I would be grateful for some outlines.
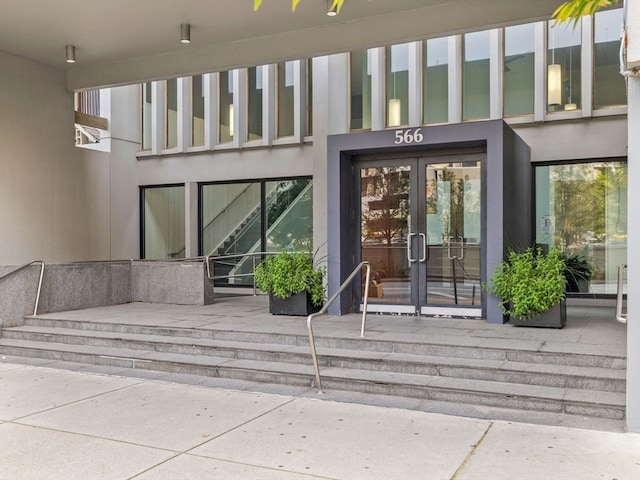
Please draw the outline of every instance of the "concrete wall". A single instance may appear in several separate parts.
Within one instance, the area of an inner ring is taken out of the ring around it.
[[[204,305],[213,303],[213,281],[207,278],[204,262],[155,262],[133,261],[132,266],[132,274],[131,281],[133,301],[149,303],[162,303],[192,305]]]

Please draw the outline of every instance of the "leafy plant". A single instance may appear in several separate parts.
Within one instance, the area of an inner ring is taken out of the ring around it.
[[[560,255],[566,265],[563,273],[565,277],[568,291],[578,291],[578,286],[580,281],[589,281],[593,274],[593,267],[588,257],[583,253],[570,253],[564,252]]]
[[[255,268],[255,283],[259,289],[276,297],[284,299],[301,292],[306,291],[310,293],[313,305],[320,306],[325,300],[324,278],[326,273],[326,269],[315,264],[315,257],[309,253],[296,252],[290,253],[283,250],[277,254],[268,257]]]
[[[487,292],[502,299],[501,308],[504,314],[524,319],[533,317],[549,309],[560,302],[565,296],[564,290],[565,284],[564,272],[565,264],[558,249],[552,248],[548,254],[543,254],[540,248],[529,248],[522,252],[510,252],[507,261],[501,261],[497,266],[488,284],[482,284]]]

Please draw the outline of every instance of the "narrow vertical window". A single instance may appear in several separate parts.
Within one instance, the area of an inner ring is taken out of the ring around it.
[[[152,96],[151,89],[152,85],[151,82],[147,82],[142,85],[142,150],[150,150],[152,147]]]
[[[191,142],[193,146],[200,146],[204,145],[204,133],[205,129],[204,125],[205,121],[204,107],[205,105],[203,83],[204,79],[203,75],[197,75],[192,77],[191,99],[192,123],[192,138]]]
[[[534,23],[504,28],[504,72],[503,77],[504,99],[504,116],[533,114],[534,110],[534,50],[535,38]]]
[[[295,62],[289,61],[278,64],[277,75],[278,92],[277,113],[278,120],[277,124],[278,128],[277,137],[289,137],[294,135],[294,72]]]
[[[463,120],[488,118],[490,114],[490,42],[489,31],[482,31],[480,32],[469,33],[464,35],[463,91]]]
[[[423,95],[423,121],[425,124],[432,123],[444,123],[448,121],[448,65],[449,61],[448,56],[448,38],[429,39],[424,42],[423,50],[424,54]]]
[[[350,100],[351,118],[350,120],[351,130],[371,129],[371,71],[369,50],[361,50],[350,53],[350,81],[351,95]]]
[[[409,68],[408,64],[409,50],[409,44],[400,44],[391,46],[386,48],[386,89],[387,127],[395,127],[408,124],[408,82]]]
[[[227,71],[219,73],[219,143],[227,143],[232,141],[234,133],[233,128],[234,107],[233,90],[233,71]]]
[[[622,22],[622,9],[616,9],[598,12],[595,15],[594,42],[594,61],[593,100],[594,108],[600,108],[609,106],[626,104],[626,90],[624,77],[619,72],[620,26]]]
[[[166,80],[166,105],[165,114],[166,136],[165,147],[168,149],[177,147],[177,118],[178,114],[177,103],[177,79]]]
[[[579,25],[575,28],[570,25],[559,25],[553,28],[553,23],[549,21],[548,32],[548,82],[547,103],[549,112],[564,110],[569,111],[581,108],[581,29]]]
[[[263,132],[263,66],[248,68],[248,113],[247,117],[248,125],[248,141],[255,140],[262,138]]]

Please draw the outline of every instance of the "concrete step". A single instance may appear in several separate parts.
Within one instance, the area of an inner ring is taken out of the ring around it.
[[[538,364],[532,364],[507,360],[475,359],[353,350],[323,348],[319,351],[321,365],[356,370],[368,370],[415,374],[524,384],[618,392],[625,392],[626,374],[624,370],[610,368]],[[180,337],[170,338],[164,336],[97,331],[80,331],[72,329],[32,326],[24,326],[4,329],[3,338],[12,339],[152,351],[193,355],[203,355],[260,361],[311,364],[309,345],[302,346],[230,341]]]

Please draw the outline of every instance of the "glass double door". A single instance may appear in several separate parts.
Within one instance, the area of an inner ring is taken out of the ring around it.
[[[480,291],[481,228],[481,164],[484,154],[473,154],[391,159],[367,159],[358,163],[360,187],[360,259],[369,261],[372,268],[372,279],[369,286],[369,310],[378,312],[475,317],[481,316]]]

